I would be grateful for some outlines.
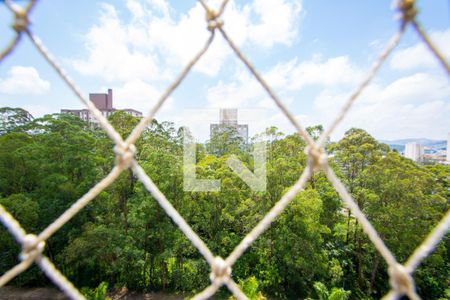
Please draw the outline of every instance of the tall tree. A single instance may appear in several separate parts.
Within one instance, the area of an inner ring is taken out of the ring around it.
[[[217,156],[222,156],[226,154],[236,154],[240,152],[244,146],[244,140],[235,127],[223,124],[224,125],[218,125],[212,133],[211,138],[207,144],[207,148],[210,153]]]
[[[0,107],[0,135],[16,130],[29,123],[33,120],[33,116],[27,111],[21,108]]]

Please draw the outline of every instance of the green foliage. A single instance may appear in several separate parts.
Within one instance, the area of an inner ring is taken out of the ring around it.
[[[8,211],[11,214],[19,221],[23,228],[27,230],[32,232],[36,230],[38,222],[39,217],[38,213],[39,209],[37,202],[28,197],[24,194],[13,194],[4,198],[0,198],[0,205],[4,206]]]
[[[311,137],[312,137],[314,141],[317,141],[324,130],[323,126],[319,124],[320,125],[310,126],[312,127],[307,127],[306,130]]]
[[[28,112],[22,108],[18,108],[2,107],[0,110],[0,135],[14,131],[20,130],[23,126],[29,123],[33,120],[33,116]]]
[[[89,287],[82,291],[91,299],[106,299],[107,284],[136,291],[199,292],[208,285],[209,265],[182,233],[130,170],[126,170],[75,217],[46,242],[45,252],[75,285]],[[324,175],[320,172],[313,175],[304,190],[297,195],[267,231],[256,240],[233,267],[233,275],[250,299],[265,299],[265,295],[282,299],[314,297],[320,299],[361,299],[380,298],[389,290],[386,266],[352,215],[342,207],[341,200]],[[248,168],[253,169],[252,156],[236,132],[226,129],[214,136],[207,145],[197,145],[196,175],[200,179],[221,179],[221,192],[196,193],[183,191],[183,134],[189,132],[184,128],[177,129],[172,123],[152,121],[137,143],[136,159],[172,204],[206,243],[215,255],[226,257],[298,179],[307,164],[304,140],[297,134],[285,135],[273,127],[254,137],[254,141],[265,140],[267,144],[267,192],[253,192],[225,163],[230,155],[236,155]],[[4,109],[9,115],[0,135],[0,203],[31,233],[39,233],[110,171],[114,164],[113,143],[97,126],[91,126],[73,115],[55,114],[32,120],[26,112],[15,109]],[[327,144],[327,149],[333,153],[330,164],[346,185],[352,195],[399,261],[404,261],[449,208],[450,166],[438,165],[419,166],[384,147],[362,129],[350,129],[341,141]],[[445,238],[414,274],[418,292],[432,299],[447,298],[450,274],[449,236]],[[0,231],[0,274],[17,264],[20,248],[3,227]],[[108,118],[124,139],[140,120],[118,111]],[[47,283],[35,267],[13,280],[12,284],[22,286],[41,286]],[[316,139],[324,129],[319,125],[307,129]]]
[[[321,282],[315,282],[313,286],[319,300],[346,300],[350,298],[351,292],[352,291],[347,291],[341,288],[338,288],[334,287],[330,290],[328,290],[326,286]]]
[[[262,293],[259,288],[259,284],[257,278],[254,276],[250,276],[252,277],[249,277],[244,280],[240,280],[239,285],[241,289],[250,300],[265,300],[267,299]],[[233,296],[228,299],[231,300],[237,299]]]
[[[140,119],[139,117],[135,117],[130,115],[124,111],[117,111],[109,116],[108,120],[118,133],[125,139],[131,132],[134,127],[138,124]]]
[[[241,151],[244,146],[244,140],[239,134],[236,128],[232,126],[223,125],[219,124],[214,129],[210,140],[207,144],[207,148],[210,153],[217,156],[222,156],[228,154],[237,154]]]
[[[313,286],[314,286],[314,290],[315,290],[319,298],[319,300],[328,300],[329,296],[329,294],[328,290],[325,285],[321,282],[315,282]]]
[[[350,298],[351,292],[352,291],[347,291],[341,288],[332,287],[328,300],[346,300]]]
[[[111,298],[107,296],[108,283],[106,282],[101,282],[95,289],[87,288],[82,288],[81,290],[82,294],[86,297],[87,300],[111,300]]]

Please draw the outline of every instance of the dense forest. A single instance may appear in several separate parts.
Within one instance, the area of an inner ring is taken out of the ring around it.
[[[131,172],[127,170],[110,186],[46,242],[45,253],[76,286],[94,289],[102,283],[112,289],[126,288],[135,291],[160,291],[190,295],[203,289],[209,284],[209,267],[202,257]],[[340,198],[321,172],[317,172],[281,215],[233,266],[233,276],[251,298],[306,299],[380,299],[389,289],[389,282],[385,263],[355,220],[342,205]],[[297,134],[284,135],[273,126],[253,138],[267,140],[267,191],[253,192],[226,164],[227,156],[236,155],[251,168],[252,164],[251,146],[244,147],[241,140],[231,131],[225,130],[205,144],[197,144],[197,178],[221,179],[221,192],[183,192],[183,128],[178,129],[171,123],[153,121],[136,144],[136,159],[175,207],[215,254],[226,257],[299,177],[307,163],[304,140]],[[35,119],[23,109],[1,108],[0,114],[0,202],[30,233],[39,233],[108,173],[114,164],[113,144],[102,130],[68,114],[54,114]],[[361,129],[354,128],[347,131],[340,141],[327,143],[331,165],[398,260],[404,262],[450,207],[450,166],[437,164],[419,165],[403,157]],[[448,234],[414,274],[418,292],[425,299],[450,299],[450,240]],[[18,263],[19,246],[2,226],[0,230],[0,275]],[[30,287],[51,285],[37,267],[33,266],[13,280],[10,285]],[[122,112],[115,112],[108,120],[124,138],[139,120]],[[322,130],[320,125],[307,129],[315,139]],[[224,287],[217,297],[230,297]]]

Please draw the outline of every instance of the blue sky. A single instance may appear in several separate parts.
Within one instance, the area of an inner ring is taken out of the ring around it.
[[[357,86],[375,58],[399,26],[391,1],[256,0],[252,1],[230,0],[223,18],[227,32],[268,81],[283,101],[304,125],[329,124],[350,92]],[[192,56],[200,49],[208,37],[203,8],[195,1],[134,0],[120,1],[69,1],[41,0],[31,16],[33,30],[86,95],[91,92],[105,92],[107,88],[114,88],[114,107],[121,108],[128,107],[147,112],[175,76]],[[450,85],[445,73],[422,44],[416,33],[410,28],[403,37],[401,43],[346,118],[333,135],[336,140],[350,127],[362,127],[379,139],[391,139],[417,137],[444,139],[450,130]],[[218,34],[211,49],[157,115],[157,119],[172,121],[179,125],[190,125],[201,140],[207,136],[210,123],[218,119],[218,107],[237,107],[242,123],[248,123],[252,135],[273,124],[286,133],[294,131],[292,127],[225,44]],[[62,108],[82,108],[81,104],[28,41],[24,39],[15,52],[0,64],[0,106],[23,107],[36,116],[58,111]],[[450,58],[450,8],[447,0],[418,1],[420,12],[419,19],[446,56]],[[13,19],[11,13],[0,4],[0,46],[5,45],[14,34],[10,26]],[[217,6],[219,1],[209,1],[212,7]]]

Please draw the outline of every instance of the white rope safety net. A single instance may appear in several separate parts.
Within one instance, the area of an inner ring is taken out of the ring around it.
[[[72,91],[86,106],[99,122],[100,125],[115,144],[114,151],[116,158],[115,165],[108,175],[93,187],[52,223],[38,235],[26,233],[19,223],[0,204],[0,220],[23,249],[19,257],[21,262],[0,277],[0,288],[35,262],[51,281],[72,299],[85,299],[78,290],[54,265],[43,253],[46,240],[57,231],[102,191],[115,181],[124,170],[130,168],[158,203],[203,256],[211,268],[210,285],[193,299],[205,299],[213,296],[220,287],[225,284],[237,299],[248,299],[232,277],[232,266],[246,250],[269,226],[303,188],[314,172],[323,171],[340,196],[344,204],[351,212],[388,265],[391,290],[383,299],[397,299],[406,294],[411,299],[421,299],[416,291],[412,274],[419,265],[433,250],[450,228],[450,210],[421,244],[403,264],[399,264],[345,187],[328,164],[324,146],[327,139],[336,127],[343,119],[358,97],[375,75],[383,63],[398,44],[407,26],[412,26],[426,45],[450,76],[450,66],[422,28],[416,18],[417,12],[414,0],[401,0],[396,4],[401,16],[399,30],[391,39],[375,61],[362,82],[356,87],[335,119],[316,142],[312,138],[287,108],[234,42],[224,29],[222,17],[228,1],[224,0],[217,11],[212,9],[202,0],[198,0],[206,11],[207,28],[210,32],[210,36],[200,50],[185,67],[158,100],[156,104],[124,141],[92,102],[88,101],[30,28],[29,16],[38,1],[30,0],[26,6],[21,7],[9,0],[4,0],[5,6],[16,16],[12,27],[17,34],[0,54],[0,64],[10,54],[19,43],[23,36],[26,36]],[[249,70],[307,143],[306,153],[309,159],[307,167],[296,182],[264,217],[225,259],[214,255],[153,182],[134,158],[135,148],[134,144],[158,111],[203,55],[207,52],[217,33],[221,34],[236,55]]]

